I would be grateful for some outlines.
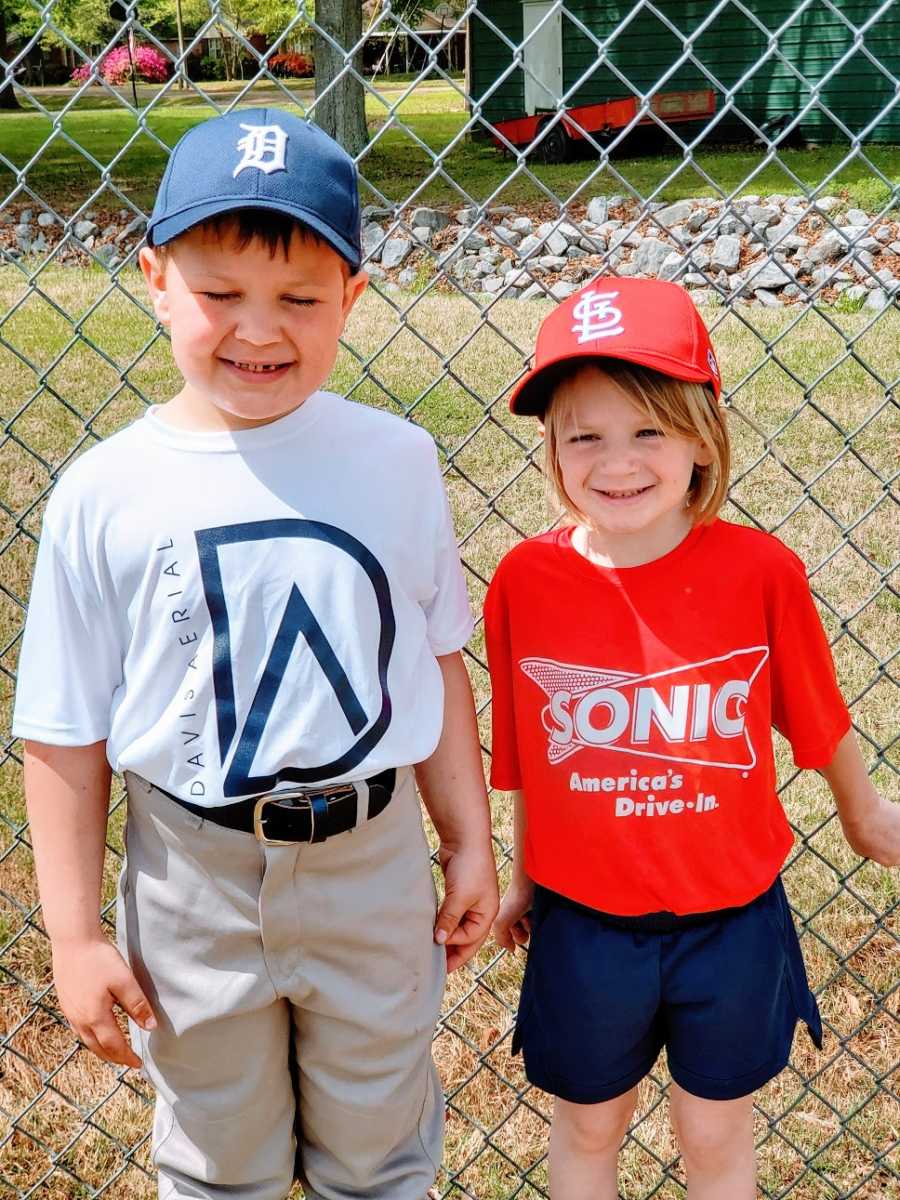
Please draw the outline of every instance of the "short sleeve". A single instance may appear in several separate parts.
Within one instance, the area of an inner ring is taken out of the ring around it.
[[[791,744],[795,764],[801,768],[822,768],[830,762],[840,741],[851,726],[849,713],[838,686],[830,648],[811,594],[802,562],[791,552],[779,579],[776,610],[779,620],[771,645],[772,702],[773,724]]]
[[[490,778],[493,787],[506,791],[521,789],[521,774],[516,737],[512,678],[513,670],[508,614],[500,568],[487,591],[484,608],[484,621],[486,645],[491,683],[492,751]]]
[[[434,591],[428,604],[424,606],[430,648],[436,656],[454,653],[460,650],[470,638],[474,625],[448,501],[435,450],[432,443],[433,475],[430,484],[434,491],[437,508],[437,527],[432,550],[434,557]]]
[[[86,585],[45,522],[39,546],[18,669],[18,681],[13,722],[13,735],[59,746],[89,745],[108,737],[113,695],[122,678],[122,657],[111,631],[109,614],[103,611],[94,588]]]

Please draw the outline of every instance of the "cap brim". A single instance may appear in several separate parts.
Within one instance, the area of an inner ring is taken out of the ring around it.
[[[205,220],[223,213],[240,209],[262,209],[279,212],[294,218],[312,230],[326,242],[358,272],[361,264],[360,250],[333,229],[317,215],[299,206],[276,200],[255,200],[245,195],[240,197],[221,198],[184,209],[155,223],[151,219],[147,231],[153,245],[163,245]]]
[[[562,356],[529,371],[514,388],[509,400],[510,411],[517,415],[543,416],[555,385],[573,362],[610,359],[633,363],[684,381],[710,385],[718,398],[719,388],[711,374],[706,374],[668,357],[647,352],[639,356],[626,353],[610,354],[598,353],[595,348],[586,349]]]

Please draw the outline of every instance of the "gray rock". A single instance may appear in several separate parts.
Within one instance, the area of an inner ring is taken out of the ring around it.
[[[489,294],[495,294],[501,291],[507,286],[506,281],[503,277],[497,276],[488,276],[482,280],[482,291]]]
[[[748,286],[755,291],[759,289],[768,290],[779,289],[792,281],[792,276],[779,264],[772,262],[768,262],[760,268],[751,267],[747,273]]]
[[[410,216],[409,222],[412,227],[426,227],[434,233],[450,224],[450,218],[448,214],[428,207],[416,207]]]
[[[576,285],[568,281],[559,281],[551,286],[550,293],[554,299],[561,301],[574,293],[577,289]]]
[[[798,234],[793,233],[787,235],[781,242],[779,248],[786,251],[795,251],[805,249],[809,244],[808,239]]]
[[[711,267],[715,270],[721,270],[730,271],[736,268],[739,262],[742,248],[740,239],[736,236],[728,234],[722,234],[716,239],[710,261]]]
[[[864,309],[868,311],[880,311],[886,307],[890,302],[888,294],[882,288],[875,288],[868,296],[864,305]]]
[[[781,303],[778,296],[774,292],[764,289],[754,289],[754,297],[765,307],[779,307]]]
[[[369,261],[365,266],[366,273],[368,274],[371,279],[382,280],[386,278],[386,273],[383,268],[376,263]]]
[[[587,251],[580,245],[570,245],[566,252],[566,258],[571,260],[574,259],[583,258],[588,256]]]
[[[44,233],[43,232],[39,232],[37,237],[32,242],[30,248],[30,252],[34,254],[43,253],[48,247],[48,243]]]
[[[498,262],[501,256],[501,251],[497,248],[489,245],[478,250],[478,257],[492,264]]]
[[[896,240],[891,242],[887,248],[888,251],[895,256],[900,256],[900,240]]]
[[[501,260],[497,267],[497,271],[499,275],[504,276],[514,270],[512,260],[506,259],[501,259]]]
[[[555,231],[552,223],[544,223],[537,228],[537,235],[543,240],[547,252],[554,255],[563,255],[568,245],[568,241],[559,231]]]
[[[414,226],[412,230],[412,235],[414,240],[424,245],[430,244],[433,236],[433,229],[429,226]]]
[[[92,234],[84,239],[82,244],[84,248],[89,250],[92,249],[95,243],[95,236]]]
[[[631,202],[628,197],[620,194],[614,194],[608,198],[608,206],[610,209],[624,206],[630,204]]]
[[[833,196],[826,196],[818,198],[815,202],[815,208],[822,213],[828,213],[841,204],[840,198]]]
[[[819,239],[808,251],[807,258],[814,264],[837,259],[844,251],[844,240],[837,232],[830,230],[824,234]]]
[[[524,237],[518,248],[520,258],[524,259],[544,248],[543,247],[542,239],[532,234]]]
[[[95,257],[104,265],[108,267],[115,254],[115,246],[108,244],[97,247],[94,251]]]
[[[606,197],[602,196],[597,196],[590,201],[587,208],[587,219],[601,226],[608,218],[608,210],[609,206]]]
[[[520,299],[527,300],[545,297],[546,293],[545,289],[540,283],[534,282],[521,293]]]
[[[490,276],[494,273],[493,265],[485,260],[479,258],[475,262],[470,271],[471,276],[476,279],[483,279]]]
[[[730,236],[745,232],[747,226],[740,219],[734,216],[730,216],[723,219],[719,226],[720,235]]]
[[[825,227],[825,222],[821,216],[813,215],[808,218],[808,226],[811,232],[817,232]]]
[[[847,288],[843,294],[852,302],[862,301],[868,294],[868,290],[864,285],[857,284]]]
[[[596,232],[602,236],[608,238],[617,230],[623,227],[624,222],[617,219],[610,219],[598,226]]]
[[[515,247],[522,241],[522,234],[499,224],[492,231],[492,235],[495,240],[505,245]]]
[[[381,256],[381,263],[387,269],[395,268],[401,265],[409,254],[412,248],[411,239],[404,237],[393,237],[386,240]]]
[[[880,242],[885,243],[889,242],[892,237],[892,231],[891,226],[886,224],[880,226],[875,230],[874,235]]]
[[[660,265],[658,272],[658,278],[665,280],[671,280],[684,268],[688,261],[686,256],[678,252],[670,252]]]
[[[657,222],[667,228],[685,221],[692,215],[693,207],[691,200],[683,200],[667,206],[656,213]]]
[[[582,235],[582,229],[570,222],[564,222],[559,225],[557,232],[570,244],[577,244]]]
[[[361,241],[363,257],[375,262],[380,256],[379,247],[384,238],[384,231],[381,226],[373,222],[363,225],[361,232]],[[117,241],[123,241],[121,234]]]
[[[146,227],[147,219],[143,215],[139,214],[120,232],[116,239],[119,244],[128,238],[143,233]],[[76,226],[76,236],[78,236]]]
[[[837,269],[826,265],[822,265],[814,269],[811,276],[812,283],[818,287],[825,286],[829,286],[841,281],[848,282],[852,281],[852,276],[846,271]]]
[[[698,272],[688,272],[682,277],[681,281],[685,286],[693,288],[698,287],[706,287],[709,281],[706,275]]]
[[[512,286],[523,288],[529,287],[535,280],[535,273],[533,269],[520,269],[516,270],[514,269],[508,273],[508,283]]]
[[[692,233],[696,233],[700,231],[709,218],[709,210],[699,206],[690,216],[686,222],[686,229]]]
[[[700,249],[694,249],[686,256],[691,268],[697,271],[705,272],[710,265],[711,257],[708,253]]]
[[[26,255],[30,253],[32,244],[29,236],[17,235],[17,246],[22,255]]]
[[[475,221],[478,210],[470,206],[459,210],[453,215],[457,223],[464,226],[471,226]]]
[[[565,256],[547,255],[541,257],[538,261],[541,267],[549,271],[557,271],[561,270],[567,266],[569,261]]]
[[[480,250],[488,246],[488,240],[486,236],[477,232],[467,232],[463,229],[460,234],[459,241],[465,250],[470,252]]]
[[[361,212],[361,222],[364,224],[368,222],[394,217],[394,212],[393,208],[387,207],[382,207],[372,204],[364,206]]]
[[[123,259],[119,255],[114,253],[109,260],[107,265],[109,270],[112,271],[122,263]]]
[[[31,226],[26,222],[21,222],[15,226],[14,232],[17,238],[26,238],[30,239],[32,234]]]
[[[672,251],[670,247],[657,238],[643,238],[640,242],[633,257],[632,262],[636,272],[649,275],[656,275],[662,264]]]
[[[850,208],[846,214],[846,220],[848,224],[861,226],[868,228],[870,224],[870,218],[863,210],[856,208]]]
[[[56,217],[53,213],[45,211],[39,214],[37,220],[38,225],[44,228],[48,228],[59,223]]]
[[[105,227],[100,236],[105,240],[112,239],[117,235],[119,230],[117,225],[111,223],[109,226]]]
[[[515,232],[524,236],[532,233],[534,228],[533,220],[526,216],[521,216],[509,222],[509,228]]]
[[[20,212],[19,221],[24,224],[29,223],[32,219],[33,213],[31,208],[26,208]]]
[[[792,283],[785,286],[781,293],[782,298],[795,298],[800,296],[803,294],[803,290],[799,285]]]
[[[760,224],[766,227],[773,225],[778,222],[781,216],[779,208],[774,205],[765,205],[763,206],[754,204],[747,206],[746,215],[749,221],[755,225]]]
[[[764,232],[765,239],[769,245],[777,242],[783,245],[783,239],[792,236],[792,231],[795,225],[795,221],[790,218],[785,218],[767,227]]]
[[[583,237],[578,244],[587,254],[601,254],[606,251],[608,244],[606,238],[598,233]]]
[[[614,250],[623,246],[631,248],[636,248],[640,246],[643,239],[637,232],[623,228],[612,234],[609,240],[609,247]]]

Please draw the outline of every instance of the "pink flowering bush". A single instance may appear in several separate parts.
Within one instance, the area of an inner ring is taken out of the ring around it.
[[[146,45],[135,46],[133,57],[135,74],[140,79],[150,82],[164,82],[168,76],[170,63],[156,48]],[[100,73],[105,81],[114,86],[120,86],[129,82],[131,67],[127,46],[119,46],[107,54],[101,64]],[[86,63],[76,68],[71,77],[73,82],[84,82],[91,75],[91,65]]]

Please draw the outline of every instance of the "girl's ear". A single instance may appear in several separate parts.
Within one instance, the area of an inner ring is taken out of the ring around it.
[[[703,443],[698,441],[694,456],[694,465],[701,467],[705,467],[711,465],[714,460],[714,456],[712,450]]]
[[[538,419],[538,427],[539,435],[542,439],[545,435],[545,425],[542,419]]]

